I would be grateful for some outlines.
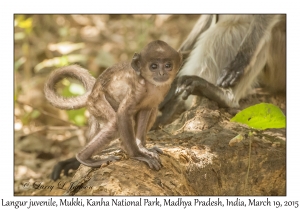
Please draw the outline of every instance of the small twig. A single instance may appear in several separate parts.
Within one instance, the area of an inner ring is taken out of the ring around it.
[[[73,123],[62,119],[57,117],[57,116],[54,115],[48,112],[35,107],[29,104],[27,104],[18,100],[17,99],[17,103],[24,105],[30,106],[31,107],[36,110],[37,110],[43,114],[51,117],[66,123],[74,126],[78,128],[79,128],[81,127]]]
[[[78,130],[78,128],[85,130],[86,128],[86,126],[81,127],[77,126],[78,127],[68,126],[46,126],[48,130]]]
[[[46,130],[46,126],[42,126],[42,127],[36,130],[26,134],[21,135],[20,138],[21,139],[22,139],[33,134]]]
[[[36,130],[26,134],[21,135],[20,137],[21,139],[31,135],[37,133],[47,130],[52,130],[56,131],[61,130],[78,130],[78,127],[60,126],[42,126]],[[86,129],[86,127],[80,127],[80,129]],[[76,134],[75,136],[77,136]]]

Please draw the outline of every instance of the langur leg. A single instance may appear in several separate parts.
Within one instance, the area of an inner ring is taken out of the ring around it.
[[[220,77],[218,78],[217,85],[225,88],[233,86],[239,82],[243,78],[245,73],[250,70],[251,63],[256,62],[256,58],[262,49],[260,48],[266,47],[265,42],[266,44],[269,35],[268,32],[272,32],[271,30],[274,25],[278,20],[278,16],[274,15],[254,15],[254,16],[249,29],[234,59],[223,69]],[[253,74],[251,71],[250,73],[252,76]]]
[[[282,15],[279,22],[274,26],[272,30],[270,44],[268,51],[267,63],[265,68],[260,76],[260,82],[273,92],[286,92],[286,16]]]
[[[191,32],[187,38],[182,44],[179,49],[179,51],[184,53],[184,52],[192,50],[199,36],[205,31],[214,23],[217,21],[217,15],[201,15],[199,19],[193,28]]]
[[[118,137],[118,129],[116,117],[116,113],[106,99],[104,94],[101,90],[101,88],[99,85],[97,94],[91,94],[88,100],[87,105],[88,109],[92,114],[90,123],[91,123],[89,131],[91,140],[76,156],[77,160],[81,163],[88,166],[93,167],[98,167],[107,162],[114,161],[120,159],[120,158],[113,156],[105,159],[99,160],[94,160],[90,157],[97,151],[102,151],[108,143],[109,143],[113,140]],[[103,123],[103,127],[100,127],[100,120],[102,125]]]
[[[112,120],[104,126],[94,137],[76,156],[77,160],[81,163],[87,166],[92,167],[98,167],[105,163],[121,159],[119,157],[113,156],[103,159],[99,160],[95,160],[91,159],[91,157],[97,150],[102,151],[108,143],[115,139],[117,136],[118,131],[117,126],[117,124]]]

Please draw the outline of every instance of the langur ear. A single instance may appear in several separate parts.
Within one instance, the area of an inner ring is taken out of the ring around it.
[[[139,53],[135,53],[132,59],[131,66],[137,73],[139,76],[140,74],[141,66],[140,59],[140,55]]]

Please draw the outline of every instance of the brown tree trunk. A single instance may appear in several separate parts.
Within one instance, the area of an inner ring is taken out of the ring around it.
[[[160,155],[163,167],[160,171],[151,170],[146,164],[132,159],[123,159],[97,169],[81,166],[73,178],[73,188],[66,191],[65,195],[187,195],[286,195],[286,158],[285,129],[281,129],[262,131],[254,131],[244,126],[229,122],[229,113],[216,109],[209,103],[204,106],[198,106],[194,109],[181,115],[179,119],[160,130],[149,132],[148,137],[148,146],[159,146],[165,153]],[[251,131],[252,136],[248,135]]]

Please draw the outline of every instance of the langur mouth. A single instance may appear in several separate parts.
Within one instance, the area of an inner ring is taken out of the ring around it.
[[[153,79],[157,82],[165,82],[169,80],[169,77],[154,77]]]

